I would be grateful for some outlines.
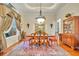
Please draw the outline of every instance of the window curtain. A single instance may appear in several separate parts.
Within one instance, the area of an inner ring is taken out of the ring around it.
[[[20,22],[21,24],[21,16],[19,14],[16,19],[16,25],[18,30],[21,31]]]
[[[12,17],[8,16],[6,16],[3,22],[2,29],[2,31],[7,31],[9,28],[12,22]]]
[[[1,24],[2,22],[0,29],[0,39],[2,43],[2,49],[5,49],[7,47],[5,38],[4,37],[4,33],[3,35],[4,30],[8,30],[8,29],[10,26],[12,21],[12,17],[11,17],[7,15],[6,16],[2,16],[2,20]]]
[[[14,16],[16,22],[16,26],[19,31],[21,31],[20,24],[21,20],[21,16],[17,14],[17,16],[15,13],[11,13],[11,12],[7,15],[6,16],[3,22],[2,29],[3,32],[8,30],[10,27],[12,23],[12,22]]]
[[[2,21],[2,26],[0,28],[0,40],[2,40],[3,44],[2,42],[3,48],[6,48],[7,47],[5,38],[3,33],[4,31],[8,31],[8,30],[10,27],[12,23],[13,19],[13,17],[17,18],[15,19],[17,28],[20,32],[21,28],[20,30],[20,23],[19,19],[20,21],[20,16],[18,16],[18,17],[11,12],[3,16],[2,20],[3,22]]]

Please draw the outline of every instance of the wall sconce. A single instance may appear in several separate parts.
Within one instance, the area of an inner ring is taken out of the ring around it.
[[[29,28],[29,24],[27,24],[28,29]]]
[[[53,25],[54,24],[50,24],[51,29]]]

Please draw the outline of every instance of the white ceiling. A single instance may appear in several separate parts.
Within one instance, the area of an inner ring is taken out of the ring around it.
[[[28,3],[24,5],[26,5],[26,6],[32,9],[35,9],[40,8],[40,3]],[[41,6],[43,8],[50,8],[56,4],[52,3],[42,3]]]
[[[39,13],[40,9],[40,3],[12,3],[12,4],[15,8],[18,12],[19,10],[19,13],[24,14],[30,14],[31,13],[32,14]],[[61,3],[63,4],[59,3],[42,3],[42,11],[43,13],[47,13],[48,15],[48,13],[53,14],[55,14],[61,7],[65,5],[66,4]]]

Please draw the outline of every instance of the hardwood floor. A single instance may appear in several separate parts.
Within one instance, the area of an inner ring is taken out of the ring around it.
[[[79,56],[79,50],[74,50],[72,49],[68,46],[64,44],[63,43],[62,45],[60,41],[60,46],[65,50],[70,53],[69,56]],[[5,54],[10,51],[12,51],[10,50],[14,48],[22,42],[23,41],[19,41],[21,42],[18,42],[10,47],[4,50],[3,49],[3,54],[1,54],[1,56],[5,56],[3,55]]]
[[[79,56],[79,50],[74,50],[68,46],[64,44],[61,44],[61,42],[60,42],[60,46],[68,52],[70,53],[70,56]]]
[[[8,48],[5,49],[0,52],[0,56],[4,56],[7,52],[9,52],[18,45],[23,41],[18,41],[20,42],[17,42]]]

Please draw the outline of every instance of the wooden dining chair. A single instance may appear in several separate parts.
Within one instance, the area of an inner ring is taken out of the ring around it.
[[[42,47],[44,43],[44,39],[40,39],[39,43],[40,45],[40,47]]]
[[[47,48],[50,46],[49,41],[48,39],[45,39],[44,42]]]
[[[51,46],[53,46],[58,45],[56,36],[53,36],[49,38],[51,42]]]
[[[30,40],[30,45],[31,47],[35,46],[35,48],[38,43],[39,45],[39,41],[38,38],[34,37],[36,38]]]

